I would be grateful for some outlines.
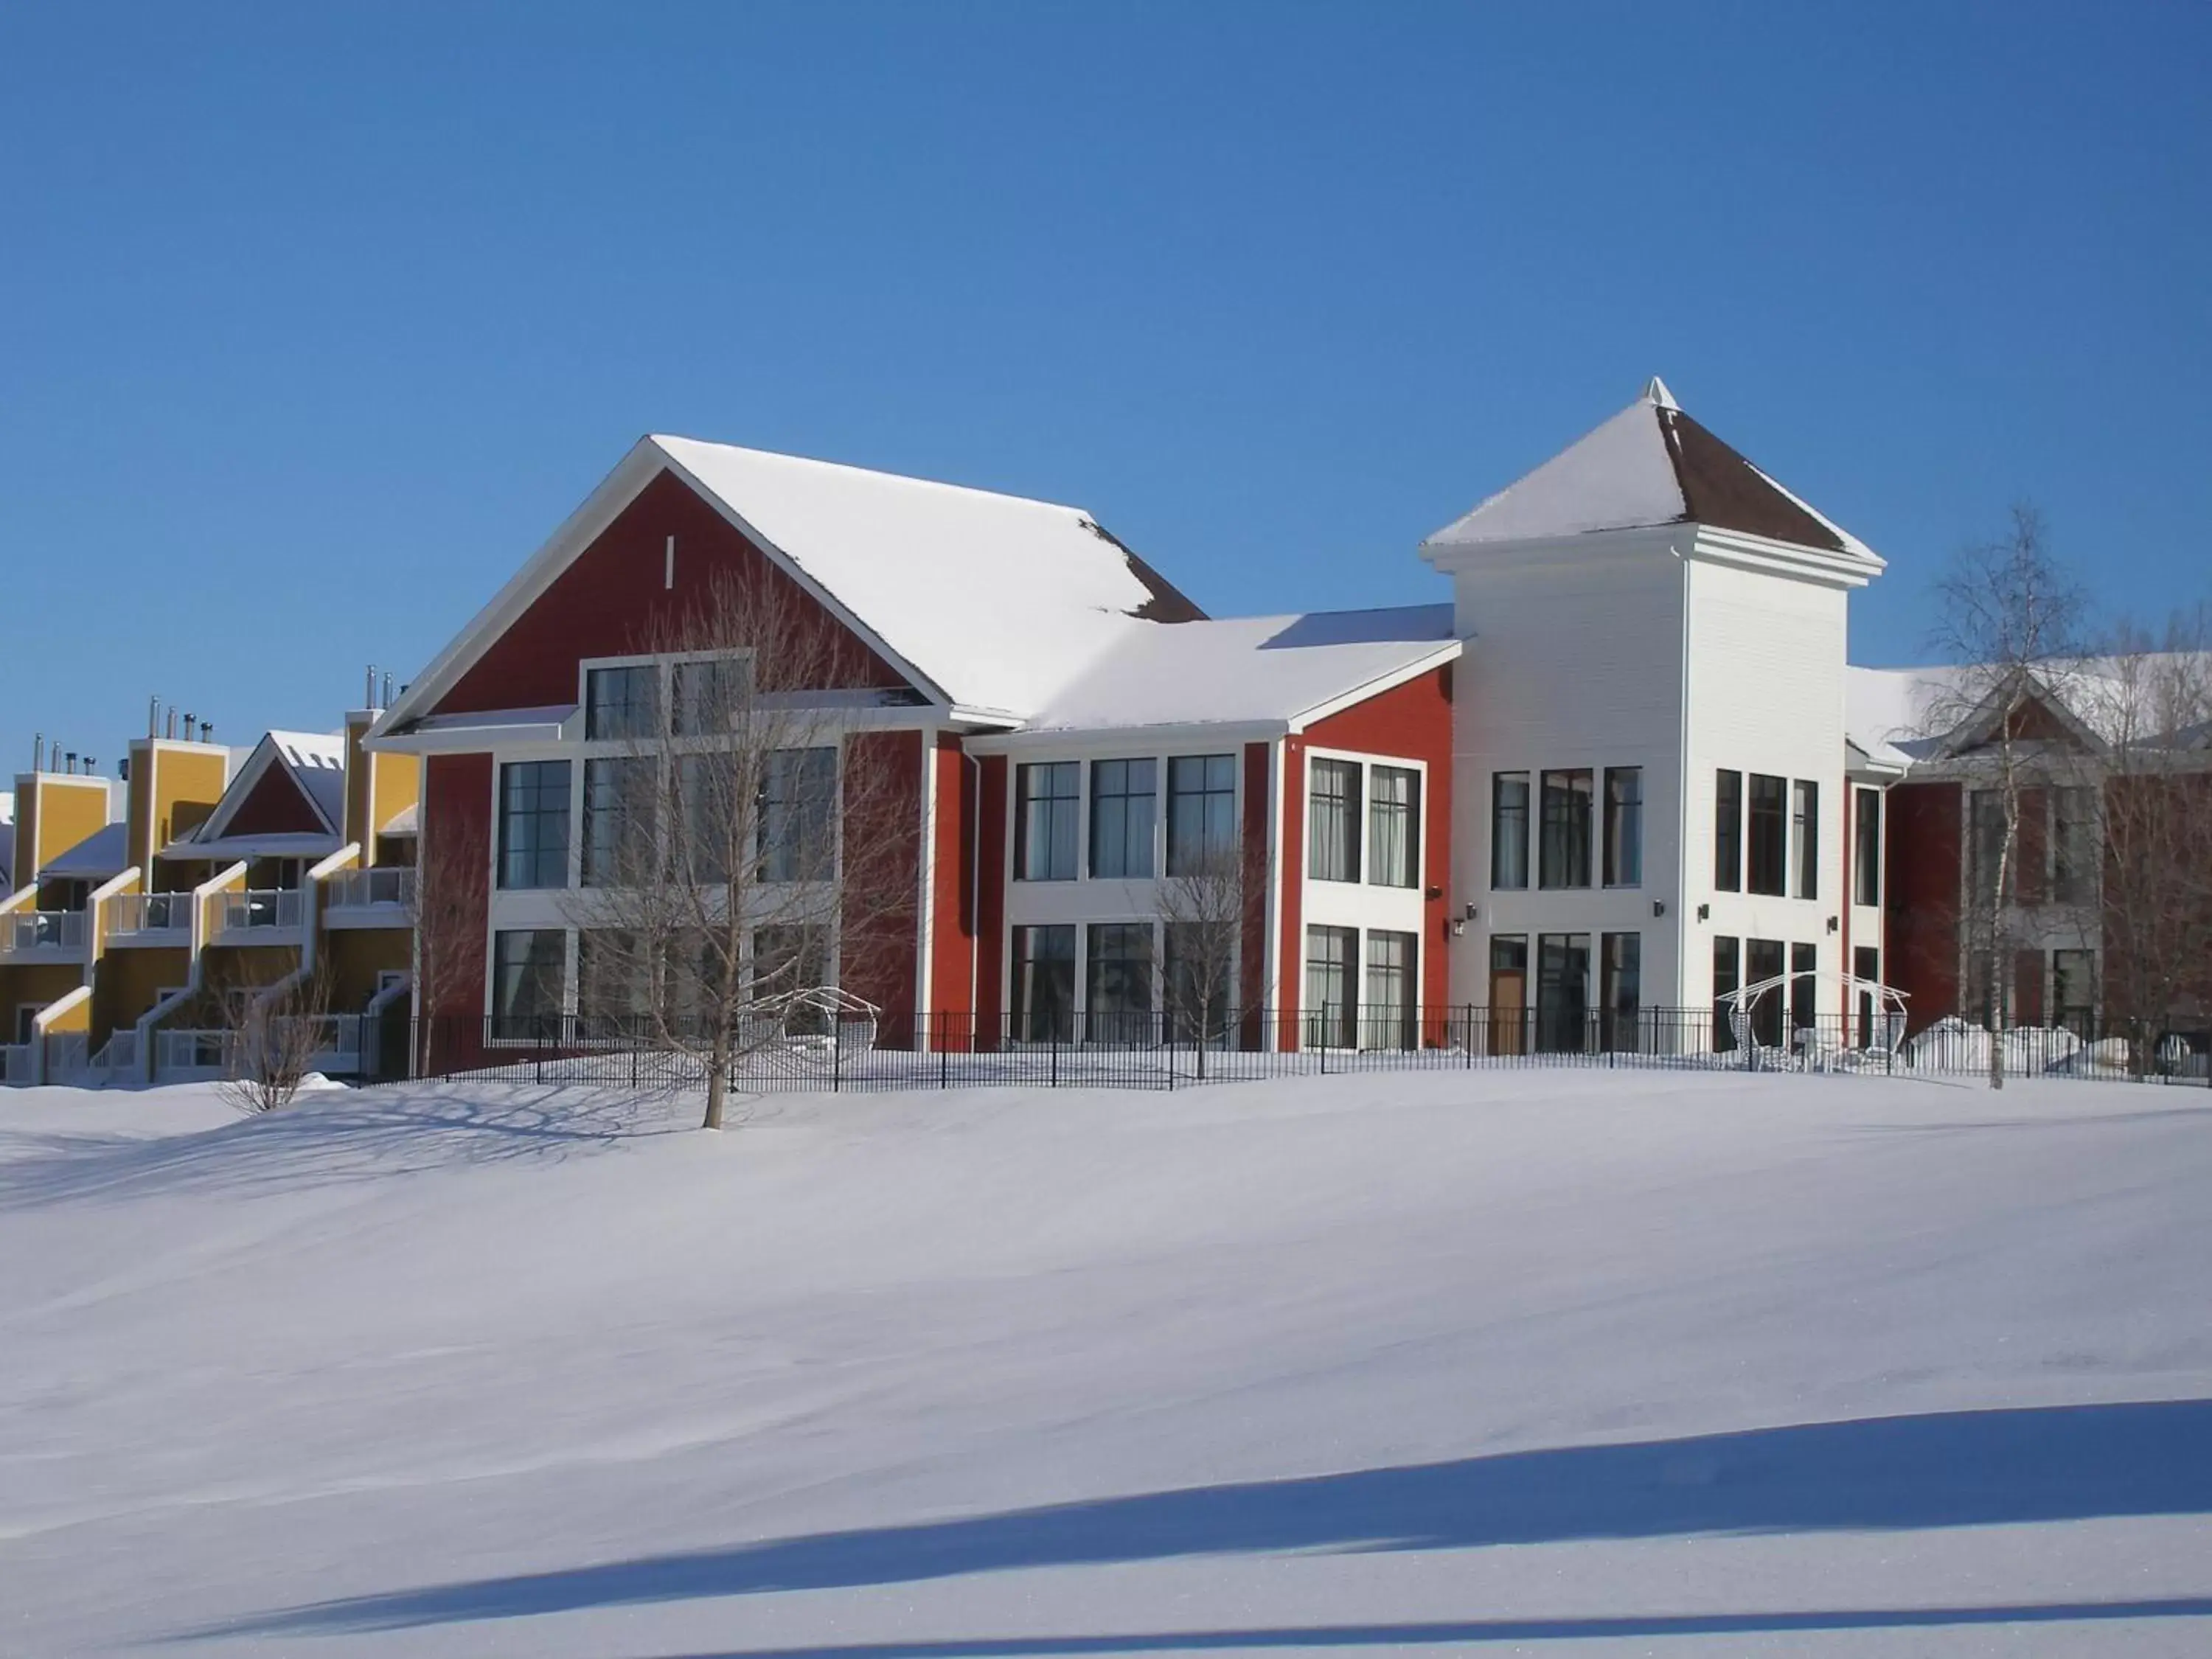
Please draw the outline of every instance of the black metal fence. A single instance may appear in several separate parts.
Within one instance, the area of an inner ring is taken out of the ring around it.
[[[1266,1009],[1219,1017],[1202,1026],[1158,1014],[1067,1015],[1028,1021],[957,1013],[902,1021],[807,1011],[799,1018],[741,1024],[730,1034],[723,1066],[730,1086],[741,1091],[859,1091],[1001,1085],[1171,1089],[1206,1083],[1358,1072],[1566,1066],[1983,1076],[1989,1072],[1992,1038],[1987,1030],[1948,1018],[1912,1036],[1878,1018],[1824,1014],[1781,1030],[1709,1008],[1576,1012],[1460,1006],[1358,1006],[1290,1012]],[[380,1059],[365,1078],[452,1075],[641,1087],[703,1087],[713,1058],[712,1031],[700,1025],[672,1030],[652,1018],[567,1017],[520,1019],[431,1018],[413,1023],[403,1051],[394,1030],[361,1050]],[[2015,1029],[1998,1037],[2007,1074],[2207,1085],[2212,1029],[2162,1023],[2156,1025]]]

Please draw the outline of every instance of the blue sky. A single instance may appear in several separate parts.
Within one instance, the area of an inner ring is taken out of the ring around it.
[[[1219,613],[1441,599],[1416,541],[1612,413],[1659,372],[1691,412],[1887,556],[1890,573],[1854,605],[1854,656],[1875,663],[1923,656],[1928,583],[1944,558],[2028,496],[2114,605],[2148,614],[2212,588],[2202,526],[2212,505],[2212,140],[2204,103],[2212,7],[1238,6],[1235,5],[8,7],[0,25],[0,772],[27,766],[34,728],[110,762],[158,692],[245,742],[266,725],[330,726],[371,662],[415,672],[644,430],[672,430],[1080,503]]]

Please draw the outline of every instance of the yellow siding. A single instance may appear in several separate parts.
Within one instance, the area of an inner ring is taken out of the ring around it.
[[[34,848],[34,870],[52,861],[105,827],[108,822],[109,793],[106,781],[96,778],[41,775],[34,781],[33,824],[19,828],[19,839],[31,842]]]
[[[372,799],[371,836],[363,844],[374,857],[374,836],[398,814],[419,803],[421,788],[421,762],[417,757],[392,754],[380,754],[371,757]]]
[[[325,937],[324,963],[331,975],[331,1006],[333,1012],[359,1012],[376,993],[380,971],[406,971],[410,965],[411,936],[405,928],[343,929]]]
[[[27,1004],[42,1007],[76,990],[83,981],[83,969],[75,963],[13,963],[0,968],[0,1031],[5,1031],[1,1040],[14,1041],[17,1008]]]
[[[109,952],[100,962],[95,981],[94,1001],[94,1028],[101,1034],[131,1025],[152,1008],[162,993],[183,988],[189,982],[189,952],[184,949],[148,949],[134,947]]]

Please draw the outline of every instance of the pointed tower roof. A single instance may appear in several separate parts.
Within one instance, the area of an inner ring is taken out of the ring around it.
[[[1866,561],[1878,569],[1881,562],[1871,550],[1775,481],[1681,410],[1663,381],[1655,376],[1637,400],[1561,453],[1426,539],[1423,547],[1442,549],[1547,539],[1613,530],[1691,522]]]

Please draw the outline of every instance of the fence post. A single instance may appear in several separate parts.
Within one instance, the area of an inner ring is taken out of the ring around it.
[[[842,1016],[837,1024],[833,1025],[832,1036],[833,1039],[832,1054],[833,1065],[833,1094],[842,1092]]]
[[[1057,1072],[1058,1042],[1056,1029],[1048,1039],[1049,1060],[1048,1079],[1048,1086],[1057,1088]]]
[[[949,1045],[945,1033],[945,1013],[941,1012],[935,1017],[938,1028],[935,1038],[940,1061],[940,1089],[949,1089]]]

